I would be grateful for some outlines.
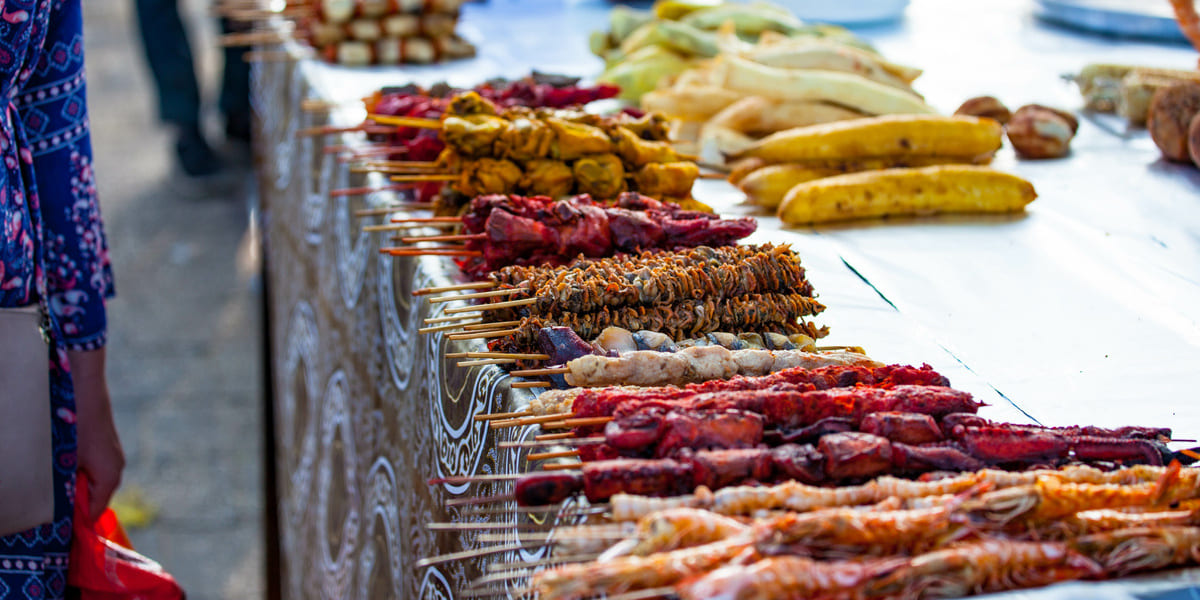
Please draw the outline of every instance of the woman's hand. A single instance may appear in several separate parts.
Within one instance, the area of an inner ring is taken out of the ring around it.
[[[78,468],[87,474],[89,482],[90,504],[87,511],[94,522],[103,512],[120,482],[125,463],[125,458],[114,421],[105,374],[105,349],[68,352],[76,400],[76,422],[78,441]]]

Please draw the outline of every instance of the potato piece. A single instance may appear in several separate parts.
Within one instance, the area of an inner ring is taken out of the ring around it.
[[[648,112],[660,113],[670,118],[697,121],[705,121],[742,97],[741,94],[718,87],[708,86],[695,86],[683,87],[675,86],[670,88],[655,90],[644,94],[641,99],[641,108]]]
[[[1001,145],[1002,127],[995,120],[965,116],[892,115],[842,121],[783,131],[764,138],[753,147],[731,158],[757,157],[773,163],[833,160],[852,160],[876,157],[931,156],[972,158],[992,155]]]
[[[894,71],[887,68],[872,54],[859,49],[839,44],[828,40],[811,39],[802,44],[789,44],[785,46],[758,48],[746,53],[745,57],[763,65],[789,69],[814,69],[843,72],[856,74],[873,81],[909,92],[914,93],[910,85],[912,80],[898,76],[896,72],[909,74],[914,71],[919,74],[919,70],[892,65]]]
[[[798,184],[844,173],[840,169],[829,167],[811,167],[794,164],[782,164],[768,166],[754,171],[743,178],[737,186],[746,195],[750,203],[761,207],[775,209],[781,204],[789,191]]]
[[[827,103],[803,101],[795,102],[780,102],[757,96],[743,98],[727,106],[710,118],[709,125],[721,125],[753,137],[760,137],[788,129],[836,121],[864,117],[862,113]]]
[[[1160,150],[1164,158],[1172,161],[1183,162],[1191,161],[1188,150],[1188,128],[1193,118],[1200,110],[1200,84],[1192,83],[1182,83],[1161,89],[1155,93],[1151,102],[1147,118],[1147,127],[1153,140]]]
[[[746,59],[732,56],[718,58],[714,67],[714,76],[720,84],[729,89],[749,95],[758,95],[779,100],[794,101],[803,100],[835,103],[867,114],[933,114],[937,111],[911,93],[866,79],[858,75],[833,71],[809,70],[790,70],[765,66]]]
[[[727,180],[729,183],[736,186],[746,177],[755,171],[760,169],[767,165],[766,162],[756,158],[750,158],[734,162],[729,165],[730,171]]]
[[[986,167],[959,165],[941,165],[916,169],[901,168],[839,175],[797,185],[789,191],[778,211],[779,216],[786,224],[794,226],[850,219],[903,215],[919,215],[947,213],[993,212],[998,213],[1020,211],[1037,197],[1032,184],[1022,178]]]

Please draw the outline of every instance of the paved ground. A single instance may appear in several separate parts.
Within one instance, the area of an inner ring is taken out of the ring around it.
[[[149,79],[139,49],[130,2],[84,2],[89,93],[96,170],[117,280],[118,298],[110,304],[109,382],[128,459],[123,498],[139,492],[158,513],[148,526],[129,531],[134,545],[177,577],[192,600],[262,597],[264,587],[261,530],[261,404],[262,400],[256,247],[248,226],[248,153],[235,147],[221,148],[234,167],[223,175],[202,181],[188,180],[173,166],[170,134],[156,123]],[[203,11],[208,2],[182,0],[191,16],[193,48],[202,54],[202,74],[208,98],[215,98],[216,54],[213,48],[213,24]],[[213,115],[210,130],[217,134],[221,128]]]

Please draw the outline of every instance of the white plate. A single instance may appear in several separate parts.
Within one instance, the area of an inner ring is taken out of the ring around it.
[[[1092,32],[1121,36],[1160,40],[1187,41],[1174,18],[1174,14],[1166,0],[1155,1],[1149,0],[1038,0],[1039,16],[1045,20]]]

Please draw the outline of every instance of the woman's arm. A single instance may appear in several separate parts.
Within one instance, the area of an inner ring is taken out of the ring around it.
[[[87,474],[89,482],[89,494],[91,505],[88,509],[93,521],[100,516],[119,484],[125,463],[125,458],[115,425],[105,374],[105,349],[69,351],[69,360],[75,389],[78,445],[78,468]]]

